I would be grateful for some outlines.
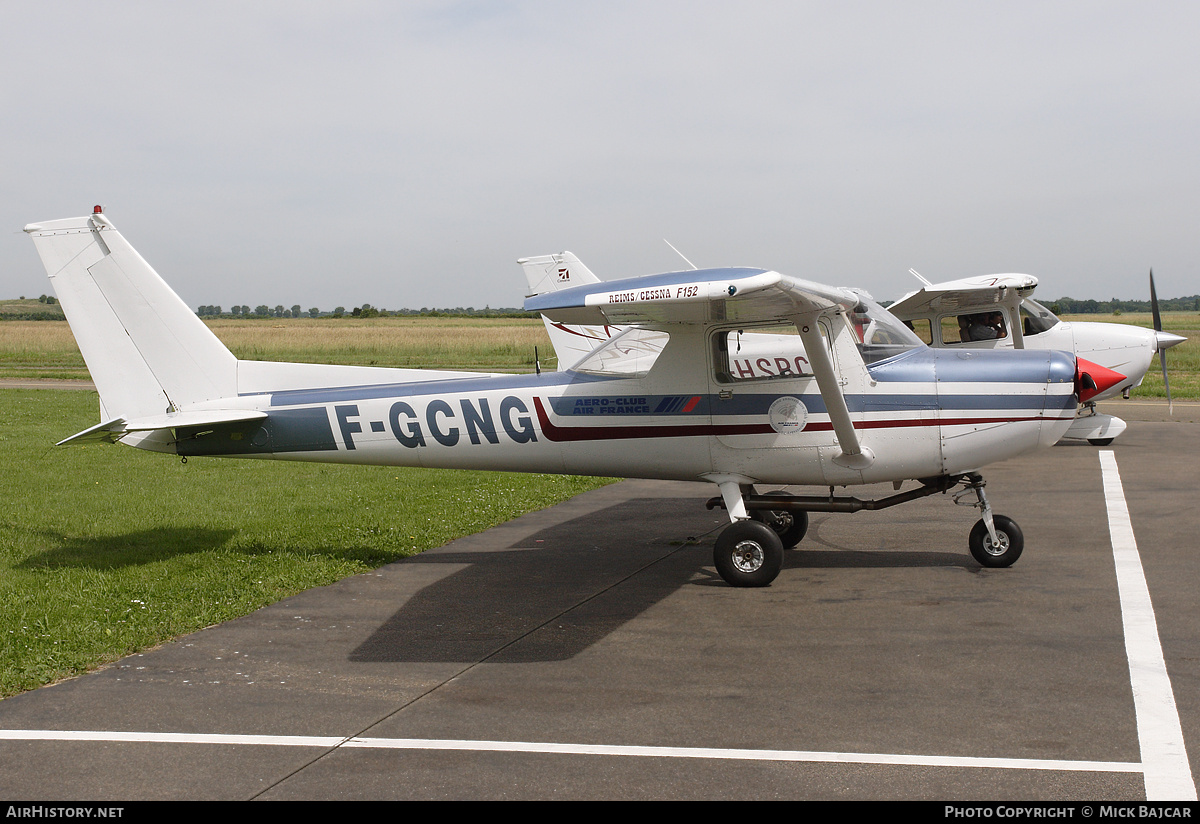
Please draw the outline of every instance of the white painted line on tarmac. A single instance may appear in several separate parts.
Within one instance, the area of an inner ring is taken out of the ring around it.
[[[784,762],[832,763],[1055,771],[1125,773],[1143,773],[1143,765],[1135,762],[1115,762],[942,756],[806,751],[580,744],[539,742],[439,739],[345,738],[340,737],[200,734],[112,731],[0,730],[0,740],[47,741],[91,741],[193,744],[282,746],[328,748],[483,751],[545,754],[590,755],[659,758],[689,758],[719,760],[750,760]]]
[[[874,764],[1060,771],[1142,772],[1142,765],[1134,762],[1111,762],[941,756],[807,751],[640,746],[558,744],[553,743],[449,740],[355,738],[346,743],[346,747],[496,751],[535,753],[684,758],[799,762]]]
[[[1178,713],[1165,663],[1155,617],[1113,450],[1101,450],[1099,454],[1123,620],[1126,650],[1132,687],[1147,800],[1197,800],[1197,792],[1188,761]]]
[[[349,739],[343,737],[317,736],[292,736],[236,734],[169,733],[160,732],[118,731],[22,730],[0,730],[0,740],[87,741],[194,744],[253,745],[335,748]]]

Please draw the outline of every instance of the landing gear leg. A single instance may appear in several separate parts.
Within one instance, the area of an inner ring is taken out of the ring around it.
[[[969,537],[969,548],[972,555],[982,566],[995,568],[1010,567],[1021,555],[1023,548],[1023,534],[1014,520],[1002,515],[994,515],[984,492],[985,483],[980,475],[973,473],[963,477],[968,488],[955,496],[955,503],[964,503],[959,499],[974,491],[978,502],[966,504],[979,508],[983,517],[974,525]]]

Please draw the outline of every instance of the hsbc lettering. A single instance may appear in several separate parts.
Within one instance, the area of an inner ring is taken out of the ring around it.
[[[499,404],[498,414],[494,415],[488,398],[459,398],[457,410],[449,401],[438,399],[428,401],[422,415],[407,401],[392,402],[385,420],[370,420],[369,425],[372,432],[390,431],[397,442],[408,449],[428,446],[428,438],[443,446],[452,447],[465,440],[477,445],[487,442],[498,445],[501,431],[514,443],[536,442],[536,431],[527,406],[521,398],[507,395]],[[354,436],[364,431],[364,422],[357,404],[334,405],[334,413],[346,450],[356,450]],[[497,417],[500,425],[498,430],[495,422]]]

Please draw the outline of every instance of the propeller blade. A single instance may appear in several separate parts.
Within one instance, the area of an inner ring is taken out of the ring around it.
[[[1150,293],[1153,322],[1156,333],[1162,333],[1161,317],[1154,282],[1152,268],[1149,275],[1150,283]],[[1173,416],[1173,404],[1170,392],[1168,374],[1166,364],[1166,346],[1159,350],[1160,363],[1169,410],[1169,416]]]
[[[1162,332],[1162,327],[1161,319],[1154,281],[1152,267],[1149,272],[1150,290],[1150,295],[1153,323],[1155,331]]]

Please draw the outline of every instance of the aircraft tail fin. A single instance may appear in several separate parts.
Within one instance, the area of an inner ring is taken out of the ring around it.
[[[528,297],[582,285],[599,283],[600,279],[571,252],[565,251],[559,254],[519,259],[529,286]],[[554,322],[543,315],[543,320],[557,357],[559,370],[572,366],[594,350],[597,346],[621,330],[617,327],[572,325]]]
[[[580,285],[601,282],[572,252],[565,251],[559,254],[518,259],[526,276],[529,288],[527,297],[560,290]]]
[[[128,243],[98,207],[93,215],[28,225],[24,229],[33,240],[100,395],[102,419],[151,417],[173,412],[202,401],[237,395],[237,359]]]

